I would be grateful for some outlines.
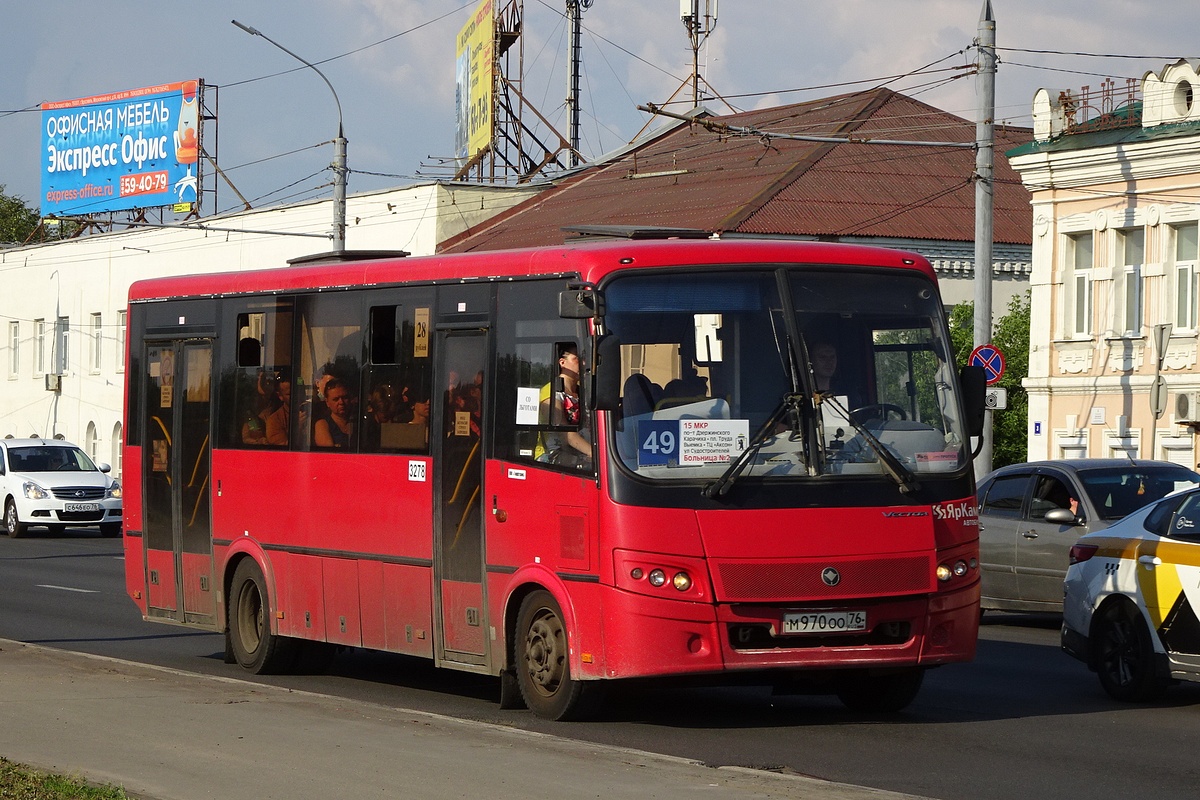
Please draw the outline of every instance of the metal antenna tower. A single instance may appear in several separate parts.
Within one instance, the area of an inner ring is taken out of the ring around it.
[[[700,0],[680,0],[680,17],[687,30],[692,50],[692,72],[691,76],[692,94],[692,107],[698,107],[700,98],[700,84],[702,80],[699,67],[699,50],[714,30],[717,23],[717,10],[718,0],[704,0],[704,13],[700,13]]]
[[[568,60],[569,65],[567,106],[569,118],[570,164],[573,168],[580,163],[579,149],[580,145],[580,92],[579,81],[581,69],[581,27],[582,13],[593,5],[594,0],[566,0],[566,10],[570,28]]]

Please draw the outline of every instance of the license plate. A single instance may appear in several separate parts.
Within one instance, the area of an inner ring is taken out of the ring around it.
[[[64,509],[67,512],[95,512],[100,510],[100,505],[96,503],[73,503],[67,502]]]
[[[866,629],[867,616],[865,611],[828,612],[821,611],[785,614],[783,622],[783,634],[817,634],[862,631]]]

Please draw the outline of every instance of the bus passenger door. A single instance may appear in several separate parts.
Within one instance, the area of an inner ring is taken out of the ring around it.
[[[488,643],[483,576],[483,461],[484,425],[489,418],[484,406],[489,400],[485,379],[488,348],[488,331],[476,328],[466,330],[445,330],[438,332],[438,362],[431,435],[435,474],[434,557],[436,644],[437,660],[483,666],[487,665]]]
[[[147,344],[143,427],[144,529],[147,596],[150,616],[204,624],[216,621],[210,509],[210,425],[212,402],[212,342],[208,340],[178,340]]]

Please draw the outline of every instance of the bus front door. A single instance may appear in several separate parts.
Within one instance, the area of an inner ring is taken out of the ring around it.
[[[487,330],[474,328],[465,330],[443,330],[438,332],[438,384],[441,397],[434,395],[432,427],[433,455],[435,460],[434,567],[437,660],[486,667],[488,652],[486,601],[483,588],[483,447],[486,440],[483,427],[489,417],[484,408],[489,399],[485,381],[488,340]]]
[[[206,340],[147,342],[143,428],[144,533],[147,597],[150,616],[202,624],[216,622],[210,509],[210,425],[212,405],[212,341]]]

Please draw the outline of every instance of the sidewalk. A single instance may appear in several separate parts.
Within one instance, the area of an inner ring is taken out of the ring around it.
[[[526,800],[530,797],[623,798],[803,798],[815,800],[899,800],[908,796],[809,778],[733,768],[709,768],[695,762],[317,694],[262,686],[0,640],[0,756],[38,768],[122,786],[132,795],[159,800],[354,798],[473,798]]]

